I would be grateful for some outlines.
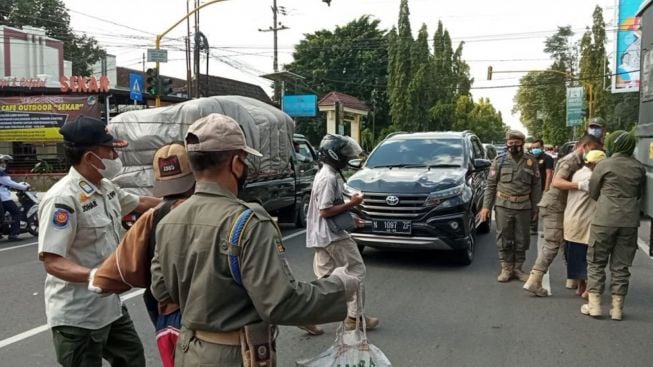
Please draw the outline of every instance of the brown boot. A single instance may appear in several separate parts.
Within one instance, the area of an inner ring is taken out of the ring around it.
[[[510,279],[512,275],[513,269],[513,264],[505,262],[501,262],[501,271],[497,278],[498,283],[499,282],[508,282]]]
[[[515,263],[514,267],[513,272],[514,277],[522,282],[526,282],[530,275],[522,270],[523,264],[524,263]]]
[[[623,311],[624,296],[614,295],[612,295],[612,304],[611,308],[609,312],[612,319],[613,320],[622,321]]]
[[[589,298],[588,303],[581,306],[581,313],[594,317],[602,317],[601,300],[601,295],[597,293],[589,292],[588,295]]]
[[[371,330],[377,328],[381,321],[377,318],[365,316],[365,324],[366,330]],[[349,331],[356,329],[356,319],[348,316],[344,323],[345,329]],[[362,318],[359,322],[359,328],[362,329],[363,327]]]
[[[542,279],[544,275],[544,272],[537,270],[532,270],[529,277],[523,287],[523,289],[539,297],[544,297],[548,296],[548,291],[542,287]]]

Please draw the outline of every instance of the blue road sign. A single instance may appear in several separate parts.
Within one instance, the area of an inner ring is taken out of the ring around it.
[[[137,101],[142,101],[143,81],[143,75],[136,73],[130,73],[129,76],[130,95],[130,99]]]
[[[308,95],[285,95],[283,98],[283,111],[292,117],[313,117],[317,116],[317,96],[313,94]]]

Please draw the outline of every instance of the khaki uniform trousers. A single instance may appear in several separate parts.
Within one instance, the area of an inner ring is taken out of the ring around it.
[[[195,335],[194,331],[182,328],[181,333],[176,346],[175,355],[175,367],[195,367],[199,366],[206,367],[243,367],[243,362],[240,346],[234,346],[215,344],[198,339]]]
[[[637,228],[615,227],[610,227],[591,225],[590,243],[587,255],[588,269],[588,284],[587,288],[589,292],[602,294],[604,290],[606,277],[605,268],[609,262],[611,275],[611,295],[626,296],[628,292],[630,273],[629,269],[632,265],[633,260],[637,250]]]
[[[316,247],[313,266],[315,275],[319,278],[327,277],[335,268],[344,266],[349,274],[359,279],[361,288],[360,293],[363,298],[360,303],[364,305],[364,293],[363,283],[366,273],[366,268],[359,250],[355,241],[349,237],[344,239],[335,241],[324,247]],[[355,318],[361,315],[362,311],[359,307],[356,295],[352,300],[347,303],[348,311],[348,316]]]
[[[534,270],[542,271],[546,273],[554,260],[564,242],[563,221],[564,223],[564,211],[551,210],[551,208],[540,207],[540,210],[543,221],[543,229],[544,239],[542,249],[537,258],[533,267]]]
[[[496,242],[500,261],[512,264],[518,263],[523,264],[525,260],[525,255],[530,245],[530,229],[532,213],[531,209],[522,210],[512,209],[501,207],[496,207]]]

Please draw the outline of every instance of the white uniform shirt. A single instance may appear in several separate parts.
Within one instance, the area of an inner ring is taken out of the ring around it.
[[[564,240],[583,244],[589,244],[590,230],[592,219],[596,206],[596,202],[589,197],[589,193],[578,190],[570,190],[568,194],[567,202],[564,214],[563,228],[564,228]],[[592,171],[589,167],[583,167],[572,176],[571,182],[576,183],[591,179]]]
[[[346,231],[335,233],[330,230],[327,223],[327,219],[320,216],[320,210],[333,207],[338,201],[343,202],[343,197],[341,185],[338,179],[338,174],[336,170],[325,163],[322,168],[315,177],[308,209],[307,214],[307,247],[326,247],[332,242],[351,237]]]
[[[28,186],[25,184],[17,183],[11,179],[11,177],[4,172],[0,172],[0,201],[5,202],[3,201],[8,201],[12,200],[11,192],[8,190],[11,188],[18,190],[26,190]]]
[[[39,229],[38,252],[41,260],[43,253],[57,254],[88,268],[96,267],[115,250],[119,242],[122,217],[137,207],[139,198],[122,190],[108,180],[103,179],[98,187],[94,186],[72,167],[68,174],[53,186],[44,196],[39,207]],[[98,329],[108,325],[121,317],[121,302],[118,295],[101,296],[88,290],[87,283],[74,283],[65,281],[48,274],[45,283],[45,307],[49,326],[72,326],[90,329]]]

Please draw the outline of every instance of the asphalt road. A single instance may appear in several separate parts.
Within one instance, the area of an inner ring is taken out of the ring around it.
[[[550,276],[553,298],[534,298],[521,290],[521,283],[516,281],[506,284],[496,283],[497,259],[492,234],[479,236],[475,262],[467,267],[454,266],[446,253],[418,252],[383,252],[368,249],[364,252],[368,271],[366,312],[381,319],[380,328],[369,333],[369,340],[384,351],[395,366],[650,366],[653,361],[653,343],[650,338],[653,322],[653,261],[640,250],[634,262],[631,292],[626,301],[624,321],[594,320],[580,314],[581,301],[572,291],[564,289],[564,274],[561,260],[557,259]],[[0,243],[0,309],[4,313],[0,330],[0,366],[56,366],[50,333],[45,324],[43,293],[44,270],[36,258],[35,239],[30,238],[21,243]],[[278,342],[279,366],[294,366],[294,361],[300,358],[313,356],[326,349],[333,343],[337,324],[325,325],[326,334],[312,338],[295,327],[282,327]],[[305,236],[293,229],[285,229],[287,254],[298,279],[312,280],[312,253],[304,247]],[[160,366],[154,344],[153,331],[139,295],[134,293],[126,302],[145,346],[149,366]],[[534,245],[529,254],[529,265],[534,259],[536,251]]]

